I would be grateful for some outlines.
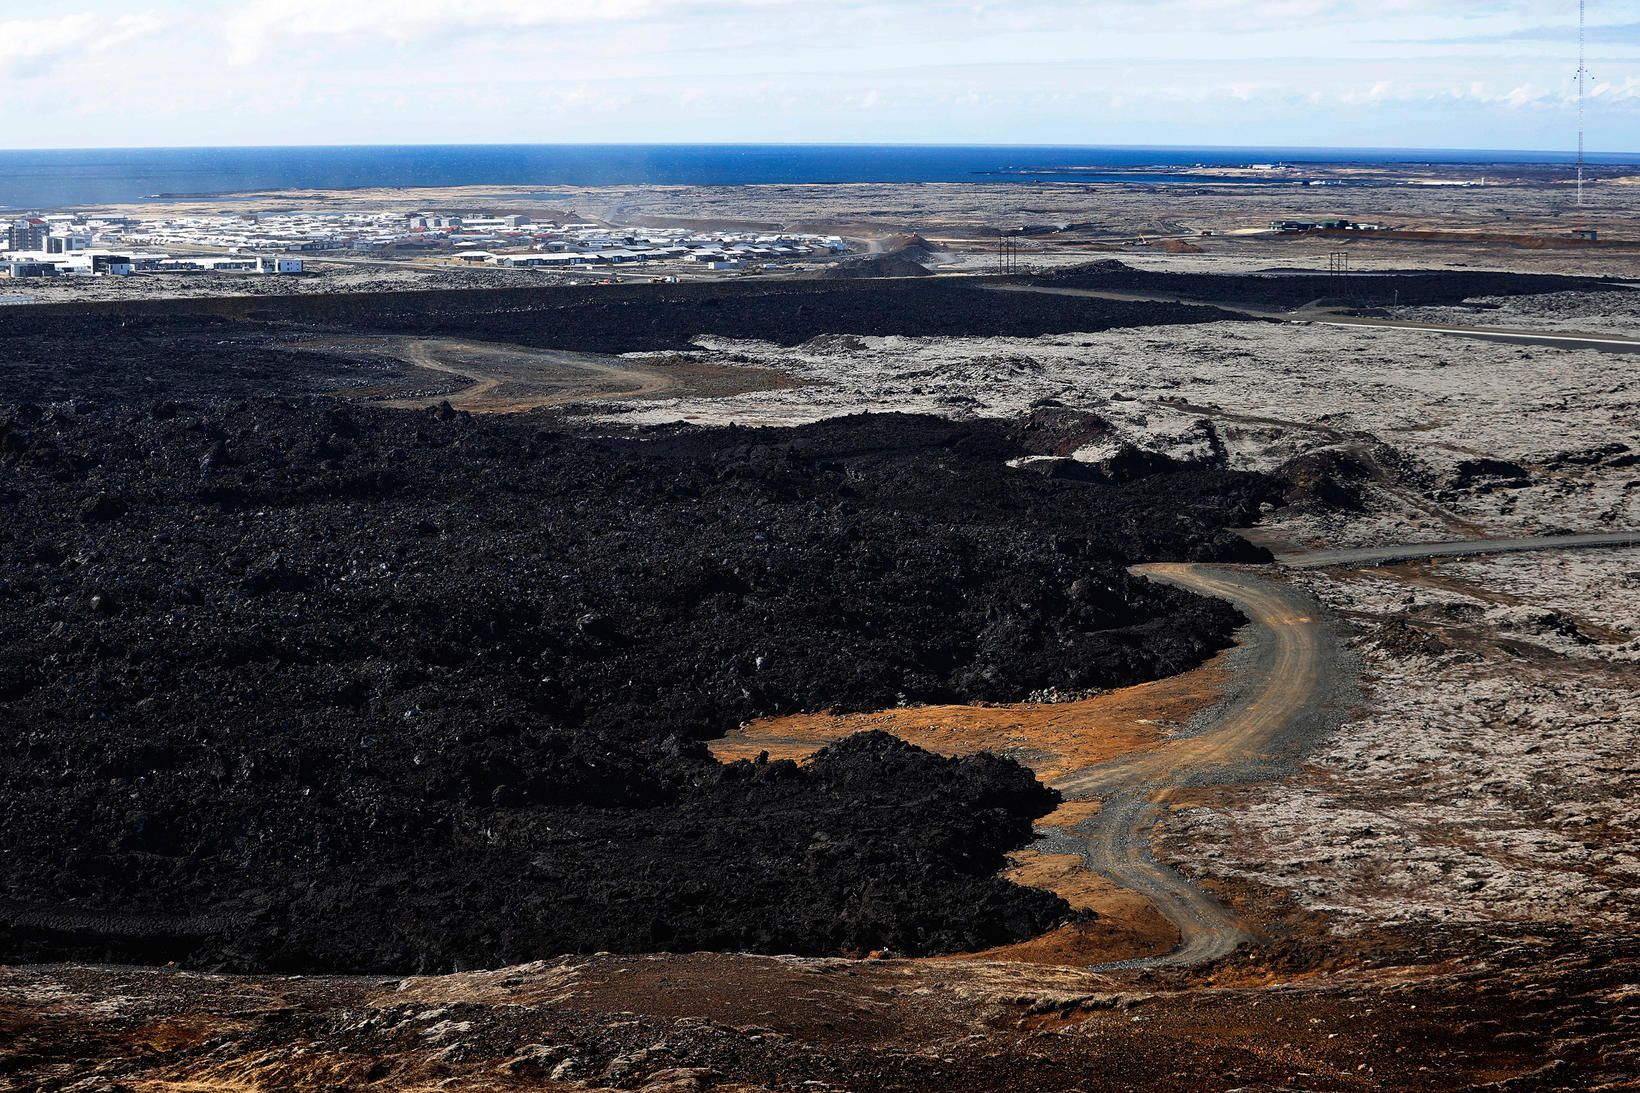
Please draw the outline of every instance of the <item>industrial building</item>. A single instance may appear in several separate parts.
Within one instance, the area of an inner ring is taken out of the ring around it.
[[[284,256],[174,256],[163,254],[136,254],[105,251],[85,251],[69,254],[36,251],[10,254],[0,259],[0,277],[19,278],[37,278],[71,276],[129,276],[141,273],[220,273],[229,272],[280,275],[301,274],[304,270],[303,259]]]
[[[1292,233],[1320,230],[1325,231],[1378,231],[1383,229],[1383,225],[1375,223],[1360,223],[1341,218],[1334,218],[1316,222],[1295,220],[1277,220],[1270,223],[1269,230],[1273,232]]]

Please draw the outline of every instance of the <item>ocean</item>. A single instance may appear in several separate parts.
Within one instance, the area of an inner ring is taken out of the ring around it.
[[[1101,181],[1098,168],[1195,165],[1229,167],[1260,163],[1465,163],[1570,163],[1570,157],[1553,153],[1444,150],[1253,148],[810,145],[507,145],[503,146],[396,146],[0,151],[0,209],[27,210],[140,201],[159,195],[218,195],[273,189],[344,189],[374,187],[680,185],[710,185],[893,182]],[[1640,164],[1640,154],[1589,156],[1597,164]],[[1142,173],[1118,176],[1125,181],[1202,181]]]

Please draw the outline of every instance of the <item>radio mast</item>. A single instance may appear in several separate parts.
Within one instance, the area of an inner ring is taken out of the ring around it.
[[[1579,64],[1576,74],[1578,107],[1577,182],[1577,192],[1576,203],[1579,208],[1584,206],[1585,140],[1585,94],[1588,75],[1585,60],[1586,25],[1585,20],[1586,0],[1579,0],[1579,26],[1578,30]]]

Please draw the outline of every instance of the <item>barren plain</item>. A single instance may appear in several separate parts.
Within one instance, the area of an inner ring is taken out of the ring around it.
[[[603,217],[861,226],[859,240],[917,237],[958,271],[986,263],[992,233],[1035,223],[1083,226],[1022,235],[1059,274],[303,296],[0,309],[0,609],[8,847],[0,922],[0,1082],[21,1089],[1225,1090],[1635,1089],[1640,1082],[1636,723],[1640,712],[1640,442],[1633,187],[1603,184],[1599,249],[1520,241],[1566,228],[1565,188],[1539,178],[1479,187],[853,187],[576,193],[576,208]],[[1288,239],[1226,233],[1326,208],[1441,238]],[[1338,285],[1324,269],[1337,247],[1383,276]],[[1171,253],[1140,237],[1216,231]]]
[[[1181,176],[1174,182],[987,181],[893,185],[620,186],[585,188],[532,186],[249,192],[93,207],[78,211],[105,217],[190,217],[303,211],[513,214],[614,226],[835,233],[848,239],[855,255],[889,253],[913,244],[916,261],[938,272],[989,273],[1002,267],[1004,241],[1011,241],[1016,269],[1045,270],[1111,257],[1158,270],[1240,272],[1279,268],[1326,272],[1333,254],[1344,254],[1356,273],[1404,269],[1464,269],[1599,275],[1640,280],[1640,249],[1632,219],[1638,181],[1631,168],[1593,168],[1587,206],[1578,209],[1564,170],[1516,164],[1430,165],[1384,170],[1345,165],[1309,173],[1316,186],[1270,177],[1230,183]],[[205,274],[62,280],[14,287],[33,302],[541,286],[616,278],[645,280],[645,270],[565,272],[474,266],[445,259],[315,254],[307,256],[308,276],[295,278]],[[1377,231],[1271,233],[1273,221],[1344,219],[1377,226]],[[740,275],[772,278],[820,274],[836,263],[821,260]],[[1572,238],[1578,228],[1599,233],[1595,246]]]

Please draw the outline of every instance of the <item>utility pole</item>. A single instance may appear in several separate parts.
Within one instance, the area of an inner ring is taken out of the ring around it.
[[[1329,289],[1335,297],[1343,297],[1347,290],[1347,282],[1349,271],[1349,256],[1347,252],[1339,251],[1329,252]]]
[[[1019,245],[1017,239],[1011,236],[1003,236],[999,248],[1000,257],[999,264],[1003,274],[1013,274],[1020,271],[1019,256]]]

